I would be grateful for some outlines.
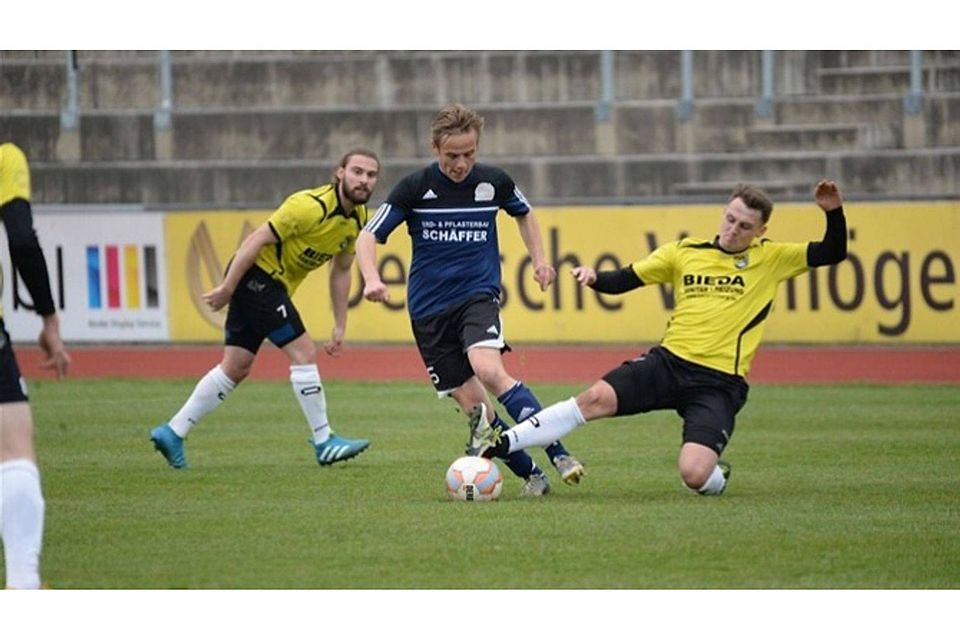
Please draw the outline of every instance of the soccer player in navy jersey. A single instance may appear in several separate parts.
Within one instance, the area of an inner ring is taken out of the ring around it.
[[[347,439],[333,432],[328,418],[326,399],[316,360],[317,350],[291,297],[310,273],[329,263],[329,287],[334,324],[329,340],[323,346],[327,355],[339,356],[345,335],[355,239],[369,218],[366,206],[379,178],[380,162],[374,151],[358,148],[346,153],[334,171],[333,182],[291,194],[266,222],[248,236],[231,259],[222,282],[202,297],[214,312],[228,305],[222,360],[201,378],[182,407],[165,423],[150,431],[150,440],[172,468],[186,469],[185,438],[201,419],[219,407],[250,372],[261,345],[268,339],[290,359],[290,383],[312,434],[311,442],[318,465],[325,466],[353,458],[369,447],[368,439]]]
[[[43,533],[45,506],[34,445],[34,425],[25,382],[21,376],[0,307],[0,535],[4,547],[6,588],[35,589],[41,586],[39,567]],[[0,217],[5,228],[13,267],[22,279],[32,299],[34,311],[43,318],[39,344],[46,357],[41,366],[55,370],[59,378],[64,378],[71,362],[60,335],[59,320],[53,300],[45,258],[33,225],[29,166],[23,151],[13,143],[0,144]],[[3,274],[0,270],[0,289],[3,282]]]
[[[578,282],[603,293],[620,294],[648,284],[671,283],[676,303],[661,344],[645,354],[614,369],[576,397],[557,403],[507,431],[489,423],[482,406],[472,413],[468,453],[487,457],[500,456],[560,438],[584,423],[604,417],[629,415],[673,408],[683,419],[682,444],[677,465],[685,487],[704,495],[719,495],[725,490],[731,466],[719,458],[733,435],[735,416],[747,400],[748,386],[745,379],[759,344],[779,283],[816,267],[837,264],[846,258],[846,225],[840,192],[835,183],[823,180],[816,185],[815,202],[826,214],[826,232],[819,242],[780,242],[763,238],[774,205],[767,195],[751,185],[738,185],[722,213],[719,232],[713,240],[688,238],[661,246],[650,255],[619,270],[597,272],[582,265],[571,270]]]
[[[357,260],[365,282],[363,294],[368,301],[388,301],[388,291],[376,268],[376,243],[384,243],[397,226],[405,222],[412,240],[412,258],[407,291],[407,304],[415,339],[428,373],[440,397],[452,396],[466,414],[482,403],[495,423],[506,426],[495,412],[487,393],[493,393],[512,418],[518,422],[540,410],[541,405],[526,385],[507,374],[501,354],[507,349],[500,319],[501,269],[496,217],[501,209],[514,218],[535,269],[534,277],[543,291],[556,279],[555,269],[546,263],[539,226],[528,202],[506,171],[475,161],[484,120],[474,111],[457,103],[441,109],[432,123],[432,150],[438,161],[404,178],[397,184],[357,239]],[[520,451],[505,457],[509,469],[526,480],[521,495],[538,497],[550,491],[546,476],[525,452]],[[558,441],[545,443],[547,455],[566,483],[577,484],[584,473],[583,466]]]

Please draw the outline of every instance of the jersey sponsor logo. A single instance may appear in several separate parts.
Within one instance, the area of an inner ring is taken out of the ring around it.
[[[425,240],[444,242],[467,243],[484,243],[488,241],[488,233],[491,223],[486,220],[424,220],[420,235]]]
[[[319,252],[309,246],[301,252],[301,262],[309,268],[316,268],[328,262],[333,256],[332,254]]]
[[[438,197],[432,189],[428,189],[427,192],[425,192],[421,198],[421,200],[430,200],[437,199]]]
[[[486,182],[482,182],[476,185],[474,197],[475,201],[480,202],[492,201],[495,196],[495,189],[491,183]]]
[[[487,230],[441,229],[437,229],[422,229],[422,238],[426,240],[445,242],[469,242],[482,243],[487,241]]]
[[[744,287],[745,285],[742,275],[728,276],[715,276],[705,275],[685,274],[683,277],[683,284],[686,286],[698,285],[713,286],[737,286]]]
[[[749,263],[748,255],[744,254],[745,255],[739,255],[734,258],[734,264],[737,269],[743,269],[747,267]]]

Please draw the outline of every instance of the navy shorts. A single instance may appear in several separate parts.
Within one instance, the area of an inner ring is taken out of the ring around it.
[[[475,375],[467,356],[467,350],[472,347],[485,347],[496,348],[503,352],[510,350],[504,341],[498,299],[487,295],[471,298],[446,310],[442,313],[419,320],[411,320],[412,330],[428,375],[439,394],[446,395],[458,388]]]
[[[230,300],[225,325],[225,345],[241,347],[253,353],[257,352],[264,340],[268,339],[278,347],[283,347],[305,333],[305,328],[297,310],[283,285],[269,276],[263,269],[253,265],[242,278]]]
[[[674,409],[683,419],[683,443],[692,442],[708,446],[719,454],[723,451],[733,434],[736,415],[746,402],[749,387],[744,378],[714,370],[682,359],[662,347],[654,347],[641,357],[623,364],[604,375],[603,379],[613,387],[617,397],[617,415],[631,415],[664,409]]]
[[[9,336],[1,318],[0,321],[0,404],[28,401],[25,383],[22,378]]]

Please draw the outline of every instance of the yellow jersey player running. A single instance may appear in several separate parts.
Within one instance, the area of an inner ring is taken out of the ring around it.
[[[189,399],[168,422],[151,430],[150,439],[172,468],[185,469],[184,439],[197,423],[220,404],[248,376],[261,343],[267,338],[290,358],[290,383],[313,435],[312,444],[317,462],[323,466],[352,458],[370,446],[367,439],[346,439],[333,433],[328,420],[325,395],[316,362],[317,351],[290,297],[309,273],[329,262],[331,266],[329,284],[334,320],[331,336],[324,346],[327,355],[339,356],[345,336],[349,293],[356,238],[368,219],[367,203],[379,178],[380,162],[375,153],[357,148],[344,155],[335,171],[333,183],[294,193],[263,224],[246,238],[230,262],[222,283],[202,297],[214,312],[229,304],[225,325],[225,344],[222,360],[199,381]]]
[[[719,458],[733,435],[735,416],[746,402],[748,389],[745,379],[758,346],[779,283],[815,267],[839,263],[846,258],[846,225],[840,192],[833,182],[821,181],[815,188],[815,202],[826,213],[826,232],[820,242],[799,243],[777,242],[763,238],[774,205],[767,195],[753,186],[738,185],[723,212],[718,235],[712,240],[686,238],[659,248],[649,256],[620,270],[596,272],[587,266],[571,270],[577,281],[603,293],[620,294],[652,283],[672,284],[676,305],[661,343],[640,357],[615,368],[575,398],[554,404],[505,432],[489,425],[482,405],[471,412],[470,452],[489,457],[555,441],[587,421],[672,408],[683,418],[683,440],[678,463],[683,484],[702,495],[719,495],[725,490],[731,466]]]

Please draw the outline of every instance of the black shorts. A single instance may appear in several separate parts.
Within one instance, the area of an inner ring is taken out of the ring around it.
[[[0,319],[0,404],[3,404],[28,401],[26,386],[22,378],[9,336],[6,330],[2,319]]]
[[[498,349],[502,352],[510,350],[503,338],[499,301],[493,297],[484,295],[469,299],[436,315],[424,319],[411,321],[412,330],[428,375],[439,394],[446,395],[458,388],[473,376],[474,372],[467,357],[467,350],[472,347],[488,347]]]
[[[736,415],[746,402],[749,386],[742,377],[724,373],[681,359],[662,347],[655,347],[639,358],[626,362],[604,375],[603,379],[613,387],[617,397],[617,415],[630,415],[662,409],[674,409],[683,419],[683,443],[692,442],[708,446],[719,454],[725,448],[733,434]]]
[[[279,348],[291,342],[306,332],[304,325],[297,310],[283,285],[270,277],[263,269],[253,265],[242,278],[230,300],[225,325],[225,344],[244,348],[256,354],[264,339],[268,339]]]

